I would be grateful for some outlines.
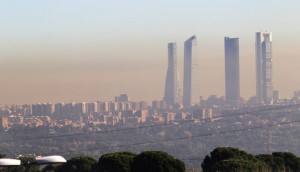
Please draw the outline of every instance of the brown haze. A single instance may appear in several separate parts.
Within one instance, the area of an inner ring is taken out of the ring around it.
[[[162,99],[167,65],[167,41],[174,41],[167,38],[155,38],[144,37],[146,39],[138,38],[123,40],[106,40],[107,42],[97,39],[86,38],[80,41],[67,40],[43,39],[18,41],[18,43],[10,40],[7,45],[1,48],[2,61],[0,65],[1,81],[0,103],[24,103],[76,101],[111,100],[113,96],[122,93],[127,93],[135,100],[147,100]],[[291,96],[294,90],[300,89],[300,81],[297,76],[299,71],[299,37],[294,38],[284,37],[276,38],[276,33],[273,33],[273,43],[274,89],[280,91],[282,97]],[[200,64],[201,95],[205,97],[212,94],[224,95],[224,70],[223,39],[220,34],[219,40],[215,38],[211,40],[204,36],[198,34],[198,53]],[[241,82],[241,95],[246,98],[255,94],[255,68],[254,45],[254,32],[250,32],[247,38],[240,37],[240,60]],[[183,43],[185,37],[180,37],[178,44],[178,55],[180,74],[182,79]]]

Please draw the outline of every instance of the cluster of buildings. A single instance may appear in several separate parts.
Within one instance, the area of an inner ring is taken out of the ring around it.
[[[190,107],[199,101],[199,85],[198,78],[199,80],[198,72],[199,72],[197,56],[196,52],[197,40],[196,36],[192,36],[185,41],[184,46],[184,61],[183,84],[183,90],[180,88],[181,84],[179,80],[177,66],[177,46],[175,42],[169,43],[168,46],[168,66],[165,87],[164,99],[168,105],[173,105],[177,103],[182,103],[184,107]],[[272,33],[268,32],[257,32],[255,35],[256,41],[255,45],[256,59],[256,103],[261,104],[272,104],[274,97],[278,98],[279,92],[273,90],[272,71]],[[240,99],[240,80],[239,57],[239,38],[234,38],[224,37],[225,57],[225,99],[228,104],[234,105],[239,103]]]
[[[154,100],[150,106],[144,101],[135,102],[130,100],[127,94],[121,94],[120,96],[116,96],[114,101],[103,101],[87,102],[73,103],[75,102],[67,103],[58,103],[54,104],[50,103],[43,103],[28,105],[4,105],[0,106],[0,126],[5,129],[13,127],[24,126],[32,127],[43,126],[62,126],[82,127],[88,124],[93,126],[110,125],[124,125],[133,126],[140,123],[164,123],[189,119],[194,119],[194,116],[201,119],[208,119],[213,117],[213,112],[211,108],[197,108],[197,110],[182,110],[182,106],[179,103],[177,107],[168,106],[166,102],[162,100]]]

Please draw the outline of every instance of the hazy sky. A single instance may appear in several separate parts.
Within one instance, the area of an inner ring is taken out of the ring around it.
[[[202,96],[206,97],[211,94],[224,95],[224,36],[240,37],[240,49],[241,95],[246,98],[255,94],[255,62],[254,33],[258,31],[271,31],[273,35],[273,45],[274,89],[279,90],[282,97],[291,96],[293,91],[300,89],[299,69],[300,61],[300,1],[292,0],[150,0],[48,0],[0,0],[0,76],[1,80],[0,99],[0,104],[13,103],[26,103],[76,101],[109,100],[120,93],[128,93],[135,100],[145,100],[162,99],[163,95],[167,65],[167,42],[177,41],[180,75],[182,79],[183,43],[191,35],[196,34],[198,39],[198,54],[200,65],[200,91]]]

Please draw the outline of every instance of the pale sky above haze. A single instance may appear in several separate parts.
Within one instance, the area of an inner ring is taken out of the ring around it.
[[[220,96],[224,96],[224,36],[239,37],[240,41],[240,66],[241,96],[247,97],[255,95],[255,31],[269,31],[273,33],[273,71],[274,89],[280,91],[281,97],[292,96],[293,90],[300,90],[299,68],[300,60],[300,1],[292,0],[164,0],[141,1],[137,0],[1,0],[0,5],[0,76],[1,80],[0,99],[0,104],[52,102],[107,100],[112,100],[114,96],[123,93],[128,93],[133,100],[147,100],[162,99],[164,88],[167,66],[167,43],[177,41],[179,72],[182,80],[183,50],[183,42],[192,35],[196,34],[198,39],[198,54],[200,66],[200,93],[205,99],[209,95],[216,94]]]

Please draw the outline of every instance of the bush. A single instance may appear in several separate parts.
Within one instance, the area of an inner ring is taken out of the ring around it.
[[[135,172],[184,172],[185,170],[185,164],[181,161],[175,158],[164,152],[158,151],[146,151],[134,157],[132,167],[132,171]]]

